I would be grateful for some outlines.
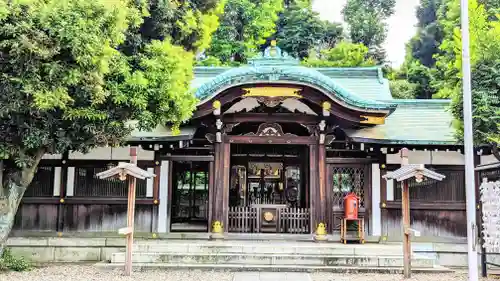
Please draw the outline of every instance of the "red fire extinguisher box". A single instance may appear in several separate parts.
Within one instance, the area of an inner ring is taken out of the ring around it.
[[[350,193],[344,197],[344,209],[345,215],[344,213],[345,218],[350,219],[358,219],[359,199],[355,193]]]

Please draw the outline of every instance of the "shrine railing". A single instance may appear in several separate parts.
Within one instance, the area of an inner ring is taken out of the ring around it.
[[[228,214],[228,232],[245,233],[260,233],[264,232],[269,233],[281,233],[304,234],[310,234],[310,208],[277,208],[275,213],[270,218],[268,213],[260,208],[250,207],[230,207]]]

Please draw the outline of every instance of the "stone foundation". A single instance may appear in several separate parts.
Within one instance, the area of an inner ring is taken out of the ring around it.
[[[106,238],[53,237],[10,237],[6,245],[11,249],[14,254],[26,257],[35,262],[41,263],[62,262],[90,262],[107,261],[111,260],[113,253],[124,251],[125,247],[125,238],[112,237]],[[437,264],[446,267],[467,267],[467,244],[445,243],[433,243],[413,242],[413,253],[431,258],[435,258]],[[488,254],[488,261],[500,264],[500,254]],[[146,239],[139,238],[138,241]],[[363,249],[362,246],[358,251]]]

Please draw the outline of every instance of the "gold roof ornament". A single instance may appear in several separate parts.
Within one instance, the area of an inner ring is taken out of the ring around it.
[[[243,89],[245,93],[243,97],[282,97],[299,98],[303,97],[299,94],[302,90],[302,88],[284,87],[255,87],[253,88],[245,88]]]
[[[374,116],[363,116],[363,115],[359,117],[366,119],[365,120],[361,120],[360,123],[363,124],[382,125],[385,124],[385,116],[380,117]]]

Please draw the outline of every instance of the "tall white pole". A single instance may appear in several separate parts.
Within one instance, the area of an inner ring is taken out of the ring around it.
[[[464,133],[465,157],[465,174],[467,223],[468,251],[468,269],[470,281],[477,281],[479,276],[478,271],[477,234],[476,219],[476,196],[475,192],[474,167],[473,133],[472,122],[472,105],[471,82],[470,42],[469,29],[469,25],[468,0],[461,0],[461,14],[462,54],[463,90]]]

